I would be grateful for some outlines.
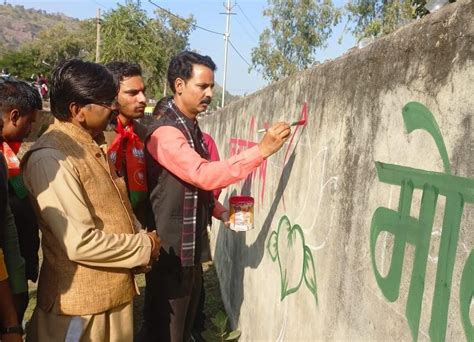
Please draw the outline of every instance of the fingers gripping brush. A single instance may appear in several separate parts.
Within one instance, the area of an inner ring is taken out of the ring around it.
[[[290,127],[297,126],[301,126],[306,124],[306,119],[301,119],[303,120],[296,121],[291,123],[290,126]],[[257,133],[263,133],[267,131],[266,127],[261,129],[257,130]]]

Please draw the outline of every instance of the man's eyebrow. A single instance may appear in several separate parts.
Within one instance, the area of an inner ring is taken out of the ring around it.
[[[146,91],[146,87],[142,87],[144,88],[130,88],[123,91],[126,93],[137,93],[141,91],[144,92]]]

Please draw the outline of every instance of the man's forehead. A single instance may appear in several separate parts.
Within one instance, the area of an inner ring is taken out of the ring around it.
[[[129,76],[131,77],[126,77],[122,80],[120,82],[120,89],[121,91],[134,90],[143,90],[145,87],[144,82],[142,76]]]
[[[210,81],[214,82],[214,71],[208,67],[204,65],[198,64],[193,64],[193,68],[191,76],[192,79],[202,81]]]
[[[201,73],[205,72],[206,73],[210,73],[214,74],[214,72],[212,69],[205,65],[201,64],[192,64],[192,75],[194,75],[196,73]]]

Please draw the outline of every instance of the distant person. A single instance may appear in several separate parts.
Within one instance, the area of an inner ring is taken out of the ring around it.
[[[206,228],[212,215],[224,221],[228,221],[228,213],[224,207],[215,201],[211,191],[243,179],[260,165],[268,157],[279,150],[290,134],[290,126],[285,123],[278,123],[269,129],[259,144],[227,160],[211,163],[196,116],[207,109],[212,99],[215,65],[211,58],[192,52],[186,51],[172,58],[168,70],[168,81],[174,95],[172,100],[168,101],[166,111],[156,123],[148,128],[148,137],[145,142],[146,148],[148,184],[154,219],[162,241],[162,248],[159,260],[153,264],[152,271],[146,275],[147,279],[144,312],[144,322],[140,336],[141,341],[188,341],[191,337],[191,331],[201,290],[202,280],[201,256],[209,250]]]
[[[1,72],[0,73],[0,79],[6,80],[10,80],[12,78],[7,68],[2,68]]]
[[[6,245],[4,251],[6,255],[7,265],[12,275],[12,287],[19,321],[22,322],[24,313],[28,304],[27,279],[36,282],[38,275],[38,261],[39,238],[36,216],[27,196],[27,192],[20,173],[20,162],[17,155],[23,139],[27,137],[36,118],[37,112],[42,109],[42,101],[36,90],[27,83],[19,81],[6,81],[0,83],[0,115],[3,120],[3,127],[0,133],[0,150],[5,156],[8,169],[8,179],[9,209],[7,213],[7,227],[8,237],[5,241]]]
[[[150,209],[148,202],[147,195],[146,172],[144,154],[144,146],[142,141],[137,133],[139,126],[135,120],[143,117],[147,101],[145,94],[145,86],[142,74],[141,67],[137,64],[116,61],[105,65],[120,83],[117,99],[118,114],[115,129],[116,135],[108,149],[108,155],[114,164],[116,169],[127,185],[128,194],[135,214],[138,219],[143,226],[147,226],[146,217],[146,211]]]
[[[48,86],[48,81],[46,77],[41,73],[39,74],[37,74],[36,81],[37,86],[39,91],[42,98],[42,99],[46,99],[48,94],[49,89]]]
[[[133,297],[137,294],[133,273],[137,267],[146,267],[159,255],[160,241],[155,232],[136,234],[137,229],[123,179],[119,178],[114,167],[106,158],[103,132],[112,114],[116,110],[115,103],[119,85],[113,75],[103,65],[77,60],[67,60],[58,65],[53,72],[51,90],[51,110],[56,120],[24,156],[22,162],[25,184],[37,210],[42,237],[43,261],[38,284],[37,305],[28,327],[27,341],[133,341]]]
[[[155,105],[155,106],[152,111],[151,115],[145,115],[141,118],[137,120],[140,124],[144,126],[148,126],[154,123],[156,121],[155,120],[159,119],[166,109],[168,101],[173,97],[167,96],[165,96],[160,99]],[[141,140],[145,139],[146,134],[146,130],[141,130],[140,128],[139,132]]]

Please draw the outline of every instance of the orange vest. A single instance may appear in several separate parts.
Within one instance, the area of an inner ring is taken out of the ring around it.
[[[44,257],[39,279],[38,296],[38,304],[44,311],[68,315],[88,315],[103,312],[131,301],[136,293],[133,276],[129,269],[98,267],[93,267],[79,264],[70,260],[63,249],[59,247],[56,239],[39,212],[39,224],[42,234],[42,248]],[[99,146],[88,133],[68,122],[61,122],[56,120],[23,157],[22,163],[26,163],[30,155],[41,148],[52,148],[62,152],[75,169],[82,183],[84,197],[92,215],[96,228],[108,233],[134,233],[133,214],[127,195],[125,183],[112,172],[103,152]]]

